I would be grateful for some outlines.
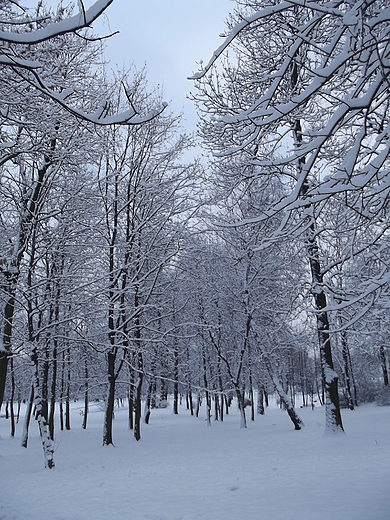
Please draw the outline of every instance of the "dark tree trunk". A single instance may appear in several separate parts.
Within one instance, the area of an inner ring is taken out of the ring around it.
[[[226,415],[229,415],[229,409],[231,402],[231,401],[226,394],[224,394],[225,410]]]
[[[8,362],[9,357],[11,353],[11,343],[13,322],[15,302],[16,287],[19,276],[19,265],[15,271],[11,270],[4,273],[6,280],[5,288],[1,287],[3,289],[7,299],[4,308],[4,319],[3,330],[1,331],[2,335],[3,348],[0,352],[0,411],[2,406],[5,391]]]
[[[207,362],[205,345],[203,339],[202,342],[202,349],[203,371],[203,381],[205,390],[206,406],[206,417],[207,425],[210,426],[211,424],[211,407],[210,396],[208,387],[207,368]]]
[[[354,410],[355,404],[352,392],[351,381],[351,369],[349,361],[349,351],[347,339],[345,331],[341,331],[342,358],[343,357],[344,370],[346,387],[347,394],[348,406],[350,410]]]
[[[5,298],[4,314],[0,320],[3,324],[3,328],[0,332],[2,335],[2,343],[3,347],[0,353],[0,410],[3,402],[6,381],[8,358],[11,352],[11,344],[16,291],[19,278],[20,266],[29,240],[32,234],[36,220],[38,205],[44,185],[45,178],[49,169],[53,163],[48,156],[45,156],[41,167],[38,169],[35,183],[31,190],[26,190],[24,194],[22,218],[19,229],[17,240],[18,247],[11,259],[5,259],[8,265],[8,269],[3,269],[3,273],[6,281],[5,287],[0,288],[4,290]],[[52,138],[50,146],[53,153],[56,146],[56,139]]]
[[[179,376],[179,351],[177,341],[175,337],[174,354],[174,378],[173,399],[173,413],[178,415],[179,411],[179,380],[178,382]]]
[[[71,376],[71,354],[70,347],[68,347],[67,350],[67,372],[66,391],[65,414],[65,426],[66,430],[70,430],[71,428],[70,417],[70,398]]]
[[[189,388],[187,393],[187,397],[189,405],[189,408],[191,416],[195,415],[194,414],[193,398],[192,389],[191,391],[191,387],[189,384]]]
[[[356,407],[358,406],[357,391],[356,384],[353,367],[350,352],[349,348],[348,350],[348,355],[350,371],[352,383],[353,393],[353,398],[355,406]]]
[[[254,396],[253,387],[251,383],[250,389],[250,393],[251,409],[251,421],[254,421],[255,419],[255,414],[254,410],[255,410]]]
[[[168,397],[168,387],[165,379],[164,377],[161,381],[160,390],[160,402],[163,401],[167,401]]]
[[[21,446],[25,448],[27,448],[28,442],[29,428],[34,400],[34,384],[31,385],[29,400],[28,399],[28,403],[25,418],[24,429],[22,437],[22,441]]]
[[[15,381],[14,366],[13,359],[12,355],[10,359],[11,379],[11,386],[10,407],[10,415],[11,431],[10,433],[11,437],[15,437],[15,418],[14,409],[15,387]]]
[[[60,428],[62,432],[64,429],[64,415],[63,404],[65,397],[65,372],[66,374],[65,365],[66,361],[65,350],[63,350],[62,355],[62,361],[61,380],[60,401],[59,409],[60,413]]]
[[[303,352],[299,353],[299,372],[301,388],[302,398],[302,403],[303,407],[307,407],[308,405],[308,396],[307,373],[306,352]]]
[[[83,418],[82,429],[86,429],[87,427],[87,423],[89,407],[89,381],[88,362],[87,349],[85,346],[84,357],[84,409]]]
[[[137,371],[135,387],[134,435],[134,437],[138,442],[141,438],[141,423],[142,401],[142,395],[143,373],[144,369],[141,340],[141,335],[140,316],[138,313],[135,318],[135,343],[137,347]],[[134,306],[137,311],[140,307],[139,292],[139,286],[136,284],[134,299]]]
[[[145,424],[149,424],[150,417],[151,413],[151,383],[149,383],[148,387],[148,391],[145,405],[144,422]]]
[[[20,414],[22,401],[21,398],[20,390],[18,390],[18,402],[17,415],[16,422],[18,425],[20,418]]]
[[[129,352],[129,357],[130,361],[129,366],[129,388],[128,393],[129,409],[128,413],[129,425],[129,429],[132,430],[134,429],[134,393],[135,387],[134,370],[132,366],[132,358]]]
[[[104,419],[103,438],[103,445],[113,445],[113,438],[112,431],[114,411],[115,395],[115,368],[116,354],[110,351],[107,356],[108,384],[108,390],[105,413]]]
[[[322,406],[324,403],[324,386],[322,378],[321,379],[321,383],[322,381],[321,388],[319,382],[318,365],[316,352],[316,348],[315,350],[314,355],[314,363],[315,379],[316,391],[320,405]]]
[[[52,372],[51,395],[50,403],[49,424],[49,430],[51,439],[54,441],[54,434],[55,424],[54,420],[55,414],[56,394],[57,376],[57,350],[58,346],[55,338],[54,342],[52,356]]]
[[[197,399],[195,413],[196,418],[200,417],[199,416],[200,409],[201,403],[201,397],[200,392],[198,392],[197,397]]]
[[[325,309],[327,305],[326,296],[323,287],[323,279],[320,266],[318,248],[315,239],[315,232],[314,223],[312,223],[307,239],[309,259],[312,276],[313,287],[312,291],[316,309],[317,326],[320,354],[321,368],[325,391],[325,426],[328,431],[343,431],[338,390],[338,376],[334,369],[331,347],[328,316]]]
[[[138,370],[137,379],[135,387],[135,409],[134,432],[134,437],[138,442],[141,438],[141,419],[142,397],[143,371],[143,359],[142,352],[138,352]]]
[[[249,379],[249,386],[250,390],[249,393],[249,398],[251,402],[251,421],[255,421],[255,407],[254,396],[253,385],[252,364],[252,355],[250,342],[248,340],[248,345],[247,349],[248,349]]]
[[[264,400],[264,388],[262,384],[260,383],[258,387],[257,406],[257,413],[261,415],[264,415],[265,413]]]
[[[381,364],[383,375],[384,385],[387,386],[389,385],[389,376],[388,372],[386,356],[384,346],[381,346],[380,349],[380,356]]]
[[[3,403],[5,390],[6,379],[8,363],[9,352],[5,351],[1,351],[3,352],[0,352],[0,410]]]
[[[157,349],[156,349],[152,358],[151,365],[151,373],[152,371],[149,387],[150,400],[149,405],[150,409],[154,409],[156,408],[157,396],[157,389],[156,376],[157,370],[156,365],[157,353]]]
[[[214,397],[214,420],[217,421],[219,420],[220,414],[220,409],[219,396],[215,388]]]
[[[49,367],[49,360],[48,355],[49,357],[48,346],[48,339],[45,343],[44,356],[42,371],[42,381],[41,385],[42,401],[42,412],[44,416],[47,423],[48,423],[48,389]]]
[[[264,365],[279,397],[281,404],[286,411],[294,425],[295,430],[300,430],[304,424],[296,412],[292,403],[288,395],[284,390],[282,385],[280,382],[278,377],[274,374],[272,366],[271,361],[266,353],[261,352],[261,350],[259,347],[263,359]]]
[[[325,428],[329,431],[343,431],[338,390],[338,376],[334,369],[332,355],[328,316],[326,311],[327,301],[323,285],[323,274],[321,269],[314,210],[309,199],[306,209],[311,212],[310,220],[306,232],[306,242],[312,282],[312,293],[316,310],[316,316],[320,355],[321,369],[325,392]],[[296,118],[293,130],[294,144],[298,150],[303,145],[303,135],[301,121]],[[295,61],[291,71],[291,84],[292,92],[296,90],[299,83],[299,62]],[[309,189],[309,182],[306,177],[299,192],[300,197],[305,198]],[[302,155],[298,160],[298,175],[302,173],[306,159]]]
[[[218,376],[219,387],[220,395],[219,393],[220,405],[220,417],[222,423],[224,419],[224,412],[225,398],[223,390],[223,383],[221,373],[220,363],[221,363],[220,357],[218,356],[217,364]]]
[[[51,393],[50,402],[49,425],[50,437],[54,442],[54,435],[55,423],[54,419],[57,394],[56,390],[57,388],[57,373],[58,335],[58,329],[60,309],[60,298],[61,294],[60,285],[57,279],[55,282],[55,299],[53,312],[55,325],[55,336],[53,340],[52,363],[52,372]],[[64,254],[59,254],[57,250],[57,257],[52,268],[52,274],[56,277],[63,275],[64,267]],[[60,259],[60,266],[56,265]]]
[[[281,385],[278,380],[274,375],[273,380],[276,390],[279,396],[279,398],[283,406],[290,418],[293,423],[296,430],[300,430],[303,425],[303,421],[300,418],[296,412],[288,395],[284,391]]]
[[[268,409],[269,406],[269,402],[268,389],[263,386],[264,395],[264,399],[265,405]]]

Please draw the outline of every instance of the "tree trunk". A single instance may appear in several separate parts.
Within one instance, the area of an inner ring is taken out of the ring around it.
[[[356,382],[355,380],[353,367],[350,352],[349,348],[348,351],[348,355],[350,371],[351,378],[353,391],[353,400],[356,408],[358,406],[357,391]]]
[[[321,269],[314,211],[312,204],[309,200],[306,208],[311,214],[309,224],[306,230],[306,242],[312,282],[312,293],[315,305],[320,355],[321,368],[325,391],[325,427],[326,431],[344,431],[343,429],[338,392],[338,376],[334,369],[332,355],[328,316],[326,311],[327,301],[323,285],[323,274]],[[298,150],[303,145],[303,137],[301,121],[296,119],[293,130],[294,144]],[[299,67],[298,62],[294,62],[291,73],[291,86],[293,91],[296,90],[299,79]],[[305,198],[309,189],[309,182],[306,177],[299,192],[300,197]],[[302,173],[306,160],[304,155],[297,160],[298,175]]]
[[[71,367],[70,358],[71,354],[70,351],[70,347],[68,347],[67,350],[67,371],[66,392],[65,413],[65,426],[66,430],[70,430],[71,429],[70,418],[70,396],[71,374]]]
[[[223,383],[221,373],[221,366],[220,368],[221,361],[219,356],[218,355],[217,363],[218,379],[219,387],[220,395],[219,393],[220,405],[220,419],[222,423],[224,419],[224,412],[225,398],[223,390]]]
[[[265,367],[277,393],[279,397],[280,401],[290,418],[294,425],[295,430],[300,430],[304,424],[296,412],[290,399],[286,392],[284,390],[280,382],[278,377],[273,373],[271,362],[266,353],[262,353],[260,347],[259,350],[261,352],[264,363]]]
[[[22,402],[21,397],[20,388],[18,391],[18,401],[17,416],[16,421],[17,425],[19,423],[21,407]]]
[[[88,362],[87,349],[85,346],[84,357],[84,409],[83,418],[82,429],[86,429],[87,427],[87,423],[89,407],[89,383]]]
[[[238,385],[236,383],[235,388],[237,397],[238,405],[240,412],[240,428],[247,428],[246,416],[245,409],[245,396]]]
[[[389,377],[388,372],[387,363],[384,346],[382,346],[384,345],[380,346],[380,357],[382,370],[383,374],[383,378],[384,384],[385,386],[389,386]]]
[[[273,375],[272,379],[281,402],[286,411],[294,425],[295,430],[300,430],[304,424],[296,412],[290,399],[286,392],[285,393],[277,377]]]
[[[138,370],[137,379],[135,387],[135,395],[136,399],[135,404],[135,409],[134,432],[134,437],[138,442],[141,438],[141,419],[142,397],[143,370],[143,359],[142,352],[138,352]]]
[[[65,363],[66,361],[65,350],[63,350],[62,355],[62,361],[61,380],[60,401],[59,409],[60,415],[60,428],[62,432],[64,429],[64,417],[63,404],[65,396]]]
[[[160,402],[163,401],[167,401],[168,397],[168,389],[167,382],[164,375],[162,381],[161,379],[160,392]]]
[[[15,379],[14,368],[13,359],[12,355],[10,359],[11,379],[11,387],[10,408],[10,417],[11,431],[10,433],[11,437],[15,437],[15,418],[14,409],[15,387]]]
[[[253,421],[255,420],[255,416],[254,409],[255,411],[254,397],[254,393],[252,383],[250,386],[250,392],[251,410],[251,421]]]
[[[322,377],[321,380],[322,382],[321,389],[319,383],[318,364],[316,352],[316,349],[314,349],[314,364],[315,380],[316,390],[319,402],[321,406],[324,404],[324,389]]]
[[[114,445],[113,440],[112,431],[114,411],[115,395],[115,366],[116,354],[110,351],[107,356],[108,382],[108,390],[105,413],[104,419],[103,436],[103,445]]]
[[[151,396],[152,390],[151,385],[152,387],[151,381],[148,386],[148,391],[146,400],[145,405],[144,418],[144,422],[145,424],[149,424],[150,417],[151,413]]]
[[[130,360],[129,365],[129,385],[128,396],[129,408],[128,415],[129,425],[129,429],[132,430],[134,429],[134,395],[135,385],[134,374],[134,370],[132,366],[132,360],[130,352],[128,355]]]
[[[55,338],[54,342],[52,356],[52,374],[51,393],[50,404],[49,423],[49,427],[50,437],[54,442],[54,432],[55,424],[54,420],[55,414],[56,394],[57,376],[57,341]],[[58,320],[58,314],[57,317]]]
[[[194,416],[193,396],[190,384],[189,383],[188,393],[189,407],[191,416]]]
[[[347,341],[346,332],[342,330],[341,335],[342,355],[343,359],[344,369],[346,388],[347,394],[348,406],[350,410],[354,410],[355,404],[354,399],[352,393],[351,383],[351,379],[349,359],[349,350]]]
[[[11,341],[16,291],[16,287],[19,276],[19,266],[17,266],[14,273],[12,268],[4,273],[6,281],[5,287],[0,287],[3,289],[7,299],[4,305],[4,311],[2,338],[2,347],[0,351],[0,411],[2,406],[5,391],[7,371],[8,363],[8,359],[11,354]]]
[[[201,403],[201,397],[200,392],[198,392],[197,397],[195,412],[195,417],[198,418],[199,416],[200,409]]]
[[[44,359],[42,365],[43,365],[42,370],[41,395],[42,401],[42,414],[44,415],[46,423],[48,423],[48,389],[49,367],[49,363],[48,338],[45,342],[44,355]]]
[[[320,266],[318,249],[315,238],[315,232],[314,223],[311,224],[307,239],[309,259],[312,277],[313,287],[312,291],[316,309],[317,328],[319,343],[321,368],[325,391],[325,429],[330,432],[343,431],[338,390],[338,376],[334,369],[329,330],[329,324],[327,312],[324,310],[327,305],[326,296],[323,287],[323,279]]]
[[[260,383],[258,386],[257,406],[257,413],[261,415],[264,415],[265,413],[264,400],[264,388],[262,384]]]
[[[206,421],[208,426],[211,426],[211,407],[210,396],[208,387],[207,370],[207,364],[206,351],[204,341],[202,338],[202,349],[203,371],[203,379],[205,391],[206,403]]]
[[[214,395],[214,420],[217,421],[219,420],[220,413],[220,409],[219,396],[215,388]]]
[[[176,338],[175,337],[174,354],[174,378],[173,401],[173,413],[178,415],[179,411],[179,380],[178,382],[179,376],[179,355],[178,346]]]
[[[16,291],[19,278],[20,266],[37,217],[37,210],[46,175],[53,163],[50,158],[46,156],[40,168],[38,168],[35,184],[31,188],[26,190],[22,196],[23,210],[21,214],[21,220],[17,237],[15,242],[18,246],[10,258],[4,258],[7,267],[2,269],[4,277],[6,281],[5,286],[1,288],[5,296],[5,303],[2,310],[3,314],[0,320],[2,324],[2,329],[0,333],[2,336],[2,346],[0,350],[0,411],[3,402],[6,380],[8,361],[8,357],[11,352],[11,345],[15,304]],[[55,152],[56,140],[54,137],[51,142],[51,151]]]
[[[27,448],[28,442],[29,428],[34,400],[34,384],[31,385],[29,400],[28,399],[28,403],[25,418],[21,445],[22,447]]]
[[[44,415],[42,403],[43,401],[41,393],[39,377],[38,354],[37,347],[35,347],[32,355],[32,359],[34,366],[34,391],[35,397],[34,402],[36,413],[36,417],[38,422],[44,455],[45,467],[51,469],[55,466],[53,457],[54,449],[53,443],[50,437],[46,419]]]

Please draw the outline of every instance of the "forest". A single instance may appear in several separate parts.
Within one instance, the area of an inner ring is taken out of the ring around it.
[[[103,407],[102,445],[115,444],[115,411],[127,406],[126,427],[138,442],[158,411],[172,406],[172,413],[205,418],[207,425],[221,424],[238,407],[237,429],[262,419],[271,398],[287,413],[292,430],[303,429],[302,411],[322,407],[327,432],[344,432],[343,410],[353,410],[365,403],[390,404],[389,367],[390,246],[388,242],[390,187],[390,3],[386,0],[236,0],[227,21],[223,43],[191,79],[199,119],[197,136],[186,133],[180,116],[164,102],[161,90],[148,87],[147,69],[110,72],[104,58],[105,39],[94,34],[92,26],[114,0],[97,0],[87,9],[82,1],[52,10],[39,0],[35,8],[22,7],[23,1],[4,0],[0,4],[0,406],[14,436],[22,405],[26,407],[21,445],[28,449],[29,433],[35,421],[42,441],[45,468],[54,468],[56,430],[71,430],[71,404],[80,403],[83,429],[87,429],[91,404]]]

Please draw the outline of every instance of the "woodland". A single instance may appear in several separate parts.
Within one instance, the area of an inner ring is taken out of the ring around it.
[[[37,422],[42,443],[45,468],[54,468],[56,430],[71,430],[71,403],[81,403],[82,429],[88,429],[90,406],[103,406],[102,446],[114,445],[116,409],[127,404],[126,426],[137,441],[158,410],[170,406],[174,415],[185,413],[205,418],[207,425],[223,424],[237,406],[237,428],[262,419],[271,398],[286,412],[293,430],[305,427],[299,410],[322,407],[327,432],[344,434],[343,409],[354,410],[364,403],[390,404],[389,369],[389,288],[390,114],[390,2],[386,0],[236,0],[228,19],[223,43],[193,77],[193,98],[199,117],[197,136],[189,135],[157,89],[149,89],[146,69],[109,72],[104,59],[104,40],[90,28],[114,0],[97,0],[87,9],[81,0],[74,6],[59,4],[55,12],[39,1],[34,9],[23,7],[23,1],[0,0],[0,405],[13,437],[22,405],[26,407],[22,443],[28,449],[29,431]],[[191,150],[202,147],[200,158],[188,159]]]

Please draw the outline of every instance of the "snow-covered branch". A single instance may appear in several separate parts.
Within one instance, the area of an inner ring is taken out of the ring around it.
[[[64,19],[58,22],[49,23],[45,27],[28,32],[16,33],[18,32],[0,30],[0,42],[5,42],[19,44],[36,44],[53,38],[65,34],[78,31],[89,26],[112,4],[113,0],[97,0],[88,10],[81,11],[77,14]]]

